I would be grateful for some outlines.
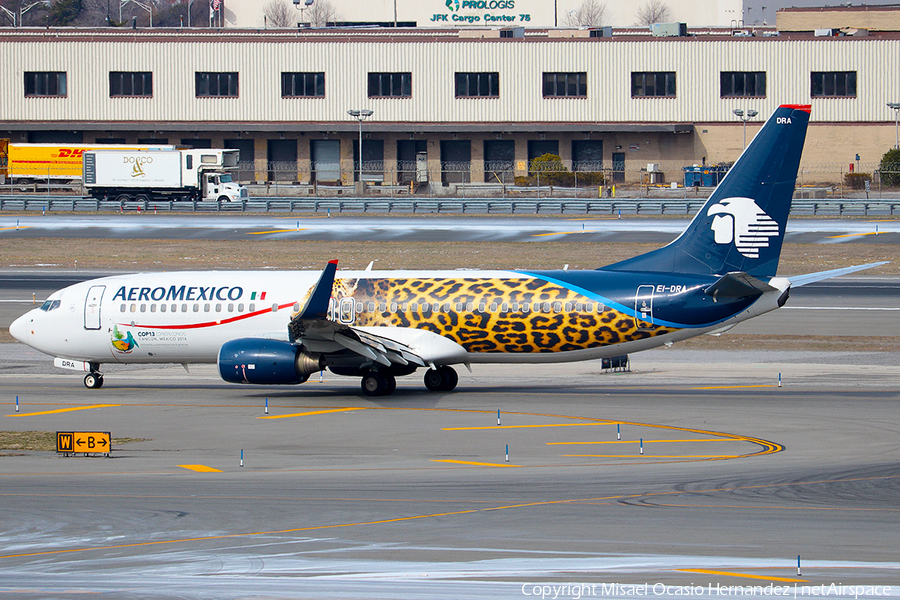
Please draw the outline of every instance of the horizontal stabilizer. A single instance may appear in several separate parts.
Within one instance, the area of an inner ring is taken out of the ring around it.
[[[806,274],[788,278],[792,287],[800,287],[812,283],[868,269],[890,263],[890,261],[877,262],[814,273]]]
[[[310,297],[301,313],[295,318],[299,320],[316,319],[325,319],[327,316],[329,303],[332,292],[338,260],[330,260],[322,273]]]
[[[754,296],[777,289],[764,282],[744,272],[732,272],[723,276],[710,286],[703,291],[707,294],[716,297],[731,297],[736,298]]]

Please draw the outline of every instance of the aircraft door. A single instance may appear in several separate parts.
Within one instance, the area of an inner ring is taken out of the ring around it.
[[[339,307],[339,321],[342,323],[349,324],[353,322],[355,314],[355,300],[351,297],[345,297],[340,300]]]
[[[653,325],[653,301],[654,285],[642,285],[637,288],[635,299],[635,326],[640,330],[644,330],[648,329],[648,325]]]
[[[105,289],[104,285],[91,286],[88,291],[85,302],[84,315],[84,328],[87,330],[99,330],[101,327],[101,317],[100,312],[102,299]]]

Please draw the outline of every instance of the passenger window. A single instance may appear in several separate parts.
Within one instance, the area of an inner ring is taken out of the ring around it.
[[[455,308],[456,312],[462,312],[463,308],[463,304],[461,303],[456,303],[456,307]]]
[[[146,313],[147,308],[146,304],[141,304],[140,307],[140,312],[144,313],[145,311]]]
[[[443,307],[443,311],[448,314],[451,310],[451,304],[449,303],[444,303]]]
[[[121,304],[120,307],[120,312],[126,312],[126,304]]]
[[[193,312],[199,312],[200,308],[199,304],[197,303],[196,302],[193,306]]]
[[[568,302],[565,304],[565,308],[564,308],[566,312],[571,312],[573,309],[573,304],[572,302]]]
[[[553,312],[557,313],[561,312],[562,308],[562,306],[561,302],[557,301],[552,304],[552,306]]]
[[[133,313],[137,311],[137,306],[136,304],[132,304],[129,311]]]
[[[431,307],[430,303],[423,303],[422,306],[422,311],[423,313],[427,313],[431,311]]]
[[[469,312],[473,312],[474,310],[474,305],[472,302],[468,302],[466,305],[466,311]]]
[[[530,312],[530,307],[531,309],[529,302],[523,302],[522,305],[522,313],[526,313]]]
[[[484,302],[480,302],[478,306],[478,311],[480,312],[484,312],[485,310],[485,304]]]
[[[210,304],[206,303],[205,305],[204,303],[204,312],[210,312]]]
[[[356,311],[359,313],[363,312],[363,303],[361,302],[357,302],[356,305]]]
[[[237,306],[237,312],[241,313],[244,311],[244,307],[243,303],[239,303]]]
[[[234,312],[234,305],[233,303],[229,303],[227,307],[227,311],[230,312]]]
[[[401,304],[401,311],[406,312],[408,309],[408,303],[405,302]]]
[[[168,305],[162,304],[160,306],[160,312],[165,313]]]
[[[375,308],[376,306],[374,302],[369,302],[368,301],[366,310],[369,312],[375,312]]]
[[[277,303],[273,303],[271,310],[273,312],[277,312],[278,310],[278,305]]]
[[[248,312],[254,312],[255,310],[255,303],[250,303],[248,307]]]
[[[594,309],[593,303],[589,302],[585,304],[585,309],[587,313],[593,312],[593,307]]]
[[[182,312],[187,312],[188,310],[188,306],[185,302],[185,304],[182,304],[181,311]]]
[[[221,303],[217,303],[215,306],[215,312],[217,312],[217,313],[222,311],[222,305]]]
[[[576,302],[575,305],[575,310],[578,312],[582,312],[584,309],[584,304],[580,302]]]
[[[508,303],[504,302],[503,302],[500,307],[500,311],[503,313],[504,313],[508,312],[509,308],[509,307]]]
[[[155,313],[157,308],[157,305],[155,304],[151,304],[150,307],[150,311],[151,313]]]
[[[386,312],[387,310],[387,306],[386,302],[380,302],[379,307],[380,312]]]
[[[496,302],[492,302],[490,305],[490,311],[492,312],[496,312],[498,307],[497,303]]]
[[[397,303],[393,302],[391,302],[390,305],[390,312],[395,313],[393,312],[397,312],[398,307]]]
[[[519,310],[519,306],[518,302],[513,302],[511,306],[511,310],[514,312],[516,312]]]
[[[434,303],[432,308],[434,312],[440,312],[441,308],[440,303]]]
[[[546,313],[552,312],[551,311],[551,305],[549,302],[545,302],[544,304],[543,302],[543,312]]]

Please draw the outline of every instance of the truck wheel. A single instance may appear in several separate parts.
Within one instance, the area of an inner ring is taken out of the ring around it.
[[[228,202],[230,201],[229,197],[225,196],[221,196],[219,197],[218,197],[217,201],[221,203],[222,202]]]
[[[131,200],[131,196],[128,194],[122,193],[124,194],[119,194],[116,198],[117,203],[118,202],[127,202]]]
[[[140,202],[148,202],[151,200],[150,199],[149,195],[145,194],[139,194],[135,196],[135,201]]]

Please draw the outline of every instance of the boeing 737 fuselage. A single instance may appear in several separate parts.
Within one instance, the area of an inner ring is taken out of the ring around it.
[[[42,306],[17,319],[9,329],[15,338],[56,358],[55,365],[87,372],[85,386],[95,388],[103,384],[102,363],[217,363],[221,378],[234,383],[299,384],[325,367],[338,375],[360,376],[364,393],[372,395],[390,394],[398,377],[424,368],[427,389],[450,391],[459,380],[452,365],[480,363],[530,363],[586,360],[626,354],[721,330],[784,305],[793,281],[775,276],[809,115],[809,106],[781,106],[775,111],[683,234],[665,248],[594,271],[337,271],[337,261],[331,261],[322,272],[202,272],[148,273],[108,277],[77,284],[52,294]],[[799,285],[872,266],[865,265],[804,276]]]

